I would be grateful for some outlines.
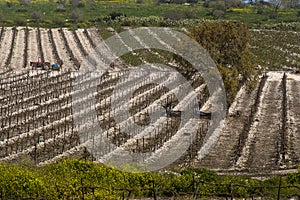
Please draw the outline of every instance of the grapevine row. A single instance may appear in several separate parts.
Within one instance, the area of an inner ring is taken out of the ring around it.
[[[24,58],[23,63],[23,67],[24,69],[27,65],[28,59],[28,50],[27,52],[28,47],[29,31],[28,27],[26,27],[25,32],[24,39],[25,43],[24,50],[23,58]]]
[[[63,62],[59,56],[57,49],[57,47],[54,41],[53,34],[51,29],[49,29],[48,32],[49,39],[52,46],[52,50],[55,58],[59,66],[62,66],[63,64]]]
[[[61,27],[59,31],[63,39],[64,43],[64,44],[71,59],[75,65],[77,70],[80,68],[80,64],[78,60],[75,57],[72,50],[69,45],[64,32],[62,28]]]
[[[234,157],[233,163],[236,163],[238,159],[242,154],[243,148],[245,146],[246,140],[248,136],[250,130],[255,118],[256,113],[257,113],[260,102],[260,98],[268,76],[264,74],[260,81],[258,87],[255,98],[255,102],[254,103],[251,107],[250,115],[248,117],[245,123],[242,131],[240,135],[239,134],[239,138],[235,148]]]
[[[41,35],[40,30],[41,29],[37,28],[37,41],[38,49],[41,61],[44,62],[45,61],[44,56],[42,44],[41,39]]]
[[[14,48],[15,40],[16,34],[17,36],[17,30],[15,26],[12,30],[13,30],[13,34],[11,42],[11,44],[8,56],[6,62],[5,60],[5,65],[8,66],[9,66],[9,65],[11,62],[12,57]]]

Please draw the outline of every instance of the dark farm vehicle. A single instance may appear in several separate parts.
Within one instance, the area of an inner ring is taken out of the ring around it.
[[[44,62],[40,61],[34,62],[30,61],[30,65],[32,68],[33,69],[41,69],[45,70],[50,69],[50,63],[48,62]]]
[[[41,61],[33,62],[31,60],[30,65],[32,68],[33,69],[37,69],[50,70],[48,69],[56,70],[60,70],[59,66],[56,64],[55,63],[51,65],[49,62],[43,62]]]

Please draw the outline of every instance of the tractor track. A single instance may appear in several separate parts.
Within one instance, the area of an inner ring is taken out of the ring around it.
[[[43,62],[45,62],[44,54],[41,40],[41,33],[40,28],[38,28],[36,29],[37,35],[37,39],[36,37],[37,41],[38,49],[40,60]]]
[[[22,70],[24,62],[24,55],[23,55],[25,51],[25,33],[22,27],[17,29],[17,33],[16,35],[14,48],[10,65],[12,69],[18,70]]]
[[[48,33],[49,41],[51,45],[52,52],[56,61],[57,62],[59,66],[62,66],[63,65],[63,61],[61,59],[57,50],[57,45],[55,43],[53,36],[52,30],[50,29],[46,32]]]
[[[48,30],[44,29],[40,29],[41,46],[42,46],[44,54],[44,61],[49,62],[50,64],[54,63],[58,63],[58,61],[53,53],[53,47],[50,41],[48,34]]]
[[[84,32],[84,34],[88,40],[91,46],[94,48],[96,47],[96,45],[90,35],[88,31],[86,30],[88,29],[84,29],[83,34]]]
[[[254,135],[253,141],[250,147],[251,151],[249,153],[247,161],[245,167],[251,170],[265,171],[266,170],[275,170],[279,168],[278,164],[280,157],[280,151],[282,119],[282,114],[281,116],[282,108],[282,82],[281,80],[282,74],[271,73],[270,72],[261,96],[262,99],[260,103],[258,113],[257,111],[255,122],[251,128],[251,132],[252,130]]]
[[[37,37],[35,29],[29,28],[28,45],[27,56],[28,54],[28,62],[31,61],[36,61],[40,59],[39,57],[37,41]]]
[[[15,43],[15,39],[17,34],[17,30],[14,26],[14,28],[12,28],[13,33],[12,35],[12,39],[11,41],[9,53],[7,58],[5,62],[6,67],[12,67],[10,66],[9,66],[11,62],[12,57]]]
[[[0,33],[0,41],[2,42],[3,37],[5,30],[5,29],[2,25]]]
[[[78,38],[78,39],[85,48],[86,56],[85,53],[84,61],[87,61],[89,65],[96,66],[97,64],[97,57],[95,57],[95,50],[93,46],[90,41],[91,38],[84,33],[86,31],[87,35],[88,34],[85,28],[84,30],[80,29],[78,29],[80,30],[76,30],[75,32]],[[82,64],[87,64],[84,62],[82,62]]]
[[[72,33],[75,41],[77,45],[80,50],[82,55],[83,55],[85,58],[88,54],[84,47],[83,46],[82,42],[81,41],[78,36],[77,32],[74,30],[72,30]]]
[[[1,67],[3,68],[7,68],[6,64],[5,66],[5,61],[6,61],[8,56],[11,43],[12,37],[12,29],[10,28],[4,28],[2,34],[2,39],[0,44],[1,46],[0,50],[1,48],[0,60],[2,61],[1,63]]]
[[[282,120],[281,133],[280,148],[278,164],[280,165],[284,165],[286,161],[288,140],[287,137],[287,98],[287,77],[286,73],[284,73],[282,79],[282,93],[283,97],[282,98],[282,117],[281,115]]]
[[[74,55],[73,51],[70,46],[67,39],[63,29],[61,28],[58,30],[63,40],[64,45],[71,60],[74,64],[75,65],[75,69],[78,70],[80,68],[80,64],[78,60]]]
[[[58,54],[63,63],[62,68],[64,70],[75,70],[76,68],[74,65],[74,63],[69,55],[68,51],[67,50],[65,45],[65,41],[64,41],[60,32],[59,33],[59,29],[51,29],[51,31],[54,43],[52,44],[56,44]]]
[[[288,74],[287,79],[287,118],[287,145],[286,149],[287,149],[286,163],[288,166],[291,165],[291,167],[297,167],[297,166],[300,162],[300,133],[299,135],[300,129],[300,100],[299,102],[300,96],[300,77],[292,74]]]
[[[250,131],[253,124],[255,120],[255,115],[257,114],[259,105],[261,101],[261,97],[264,86],[268,77],[267,75],[264,75],[260,80],[257,91],[256,91],[254,103],[251,106],[250,114],[247,118],[238,140],[237,144],[235,146],[235,155],[233,158],[233,164],[236,166],[241,167],[240,161],[241,162],[243,162],[243,157],[245,153],[247,154],[249,150],[248,143],[252,138],[251,139]]]
[[[28,63],[28,53],[27,48],[28,50],[28,44],[29,32],[28,27],[26,27],[24,33],[25,31],[24,38],[24,43],[25,43],[23,55],[23,68],[27,68],[26,67]]]

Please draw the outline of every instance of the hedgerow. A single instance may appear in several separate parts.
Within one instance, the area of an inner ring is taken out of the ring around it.
[[[282,188],[287,185],[299,187],[299,173],[290,174],[285,178],[281,180],[277,177],[273,177],[264,181],[260,181],[246,176],[235,176],[229,175],[223,176],[219,176],[214,172],[205,169],[191,168],[179,170],[159,172],[139,173],[130,173],[117,170],[104,165],[82,160],[65,160],[58,163],[38,167],[31,164],[20,164],[16,165],[8,164],[0,164],[0,197],[7,199],[36,198],[57,199],[82,198],[83,193],[82,186],[87,188],[84,192],[84,199],[121,199],[123,195],[124,191],[131,191],[131,196],[149,197],[153,196],[154,189],[157,196],[179,196],[185,194],[191,194],[195,193],[207,196],[212,196],[229,195],[234,192],[235,197],[258,196],[274,197],[277,193],[277,187],[280,180]],[[295,189],[283,190],[286,196],[290,196],[297,193]],[[94,187],[94,192],[90,189]],[[234,188],[230,187],[235,184]]]

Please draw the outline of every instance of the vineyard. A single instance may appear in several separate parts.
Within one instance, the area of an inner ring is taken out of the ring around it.
[[[258,57],[262,58],[264,59],[260,59],[261,66],[262,65],[271,69],[275,68],[279,69],[283,67],[288,68],[294,67],[295,68],[299,68],[300,64],[300,58],[299,35],[299,31],[289,31],[261,29],[251,29],[251,34],[250,47],[253,53]]]
[[[80,64],[87,55],[100,41],[100,37],[93,37],[98,35],[96,30],[90,29],[89,30],[83,29],[69,31],[66,29],[50,29],[21,27],[15,28],[6,28],[2,27],[0,34],[1,47],[1,68],[4,69],[9,68],[13,70],[22,71],[29,69],[29,61],[46,61],[52,63],[56,63],[62,66],[63,71],[71,70],[72,71],[79,69]]]
[[[118,70],[106,73],[98,78],[90,74],[82,74],[78,72],[85,57],[102,41],[96,29],[80,29],[71,31],[66,29],[19,28],[2,28],[0,34],[1,64],[0,85],[0,126],[0,161],[17,162],[28,159],[39,165],[56,162],[67,157],[82,158],[107,162],[113,157],[122,159],[121,147],[131,153],[145,153],[149,157],[144,161],[151,164],[153,160],[162,162],[165,158],[161,156],[173,145],[186,140],[191,141],[189,148],[174,164],[178,166],[190,166],[205,167],[219,171],[243,171],[256,173],[290,169],[296,169],[300,161],[300,137],[298,133],[300,128],[299,89],[300,76],[292,73],[276,72],[268,72],[261,77],[255,90],[249,94],[243,86],[230,108],[221,132],[220,138],[212,150],[206,157],[202,158],[199,152],[211,123],[209,118],[192,118],[182,124],[178,114],[171,111],[193,110],[192,93],[188,93],[184,98],[178,99],[175,94],[186,88],[185,84],[175,85],[177,77],[171,74],[153,76],[142,71],[134,76],[126,78],[129,67],[119,59],[110,67]],[[193,87],[196,94],[200,111],[210,112],[208,105],[210,101],[206,84],[200,75],[196,73],[187,83]],[[111,142],[102,146],[96,157],[86,146],[94,143],[93,136],[80,134],[94,132],[92,123],[97,123],[103,131],[102,136]],[[31,70],[28,62],[38,60],[59,64],[62,68],[61,72],[53,71]],[[125,108],[121,101],[116,101],[112,98],[114,91],[121,88],[121,93],[117,98],[129,98],[129,116],[122,113]],[[145,129],[142,127],[150,123],[149,113],[154,111],[159,105],[167,108],[167,114],[151,119],[151,126]],[[186,68],[175,64],[171,66],[187,77],[192,73]],[[94,94],[80,93],[74,88],[93,88]],[[124,131],[132,122],[142,126],[130,132]],[[147,49],[143,39],[133,35],[137,43]],[[90,56],[88,62],[97,65],[97,59]],[[141,55],[138,62],[147,63],[149,62]],[[96,110],[96,117],[89,114],[91,110]],[[164,60],[164,57],[156,56],[157,60]],[[163,44],[160,38],[155,34],[156,39]],[[81,109],[74,112],[74,106]],[[155,54],[155,50],[146,50]],[[195,135],[188,134],[195,130]],[[147,84],[157,82],[162,84]]]

